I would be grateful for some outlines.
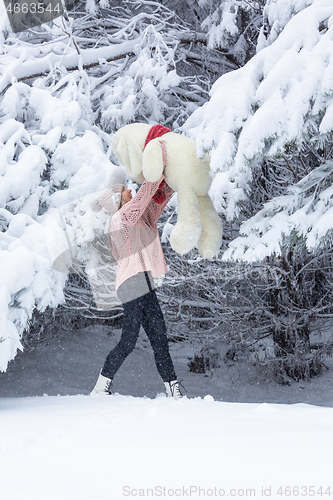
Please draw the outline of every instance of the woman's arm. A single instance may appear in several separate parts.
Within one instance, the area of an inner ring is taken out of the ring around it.
[[[121,216],[125,219],[127,224],[131,225],[135,225],[139,220],[142,216],[151,202],[155,203],[152,198],[158,189],[160,184],[164,178],[164,175],[162,174],[161,178],[157,181],[153,183],[146,181],[143,182],[140,188],[137,193],[132,200],[125,204],[120,210]]]
[[[172,188],[166,183],[164,183],[164,185],[161,189],[164,193],[166,197],[165,201],[161,204],[156,203],[152,198],[151,202],[147,208],[147,213],[149,210],[149,214],[147,214],[151,221],[152,218],[157,222],[164,210],[166,206],[174,192]]]

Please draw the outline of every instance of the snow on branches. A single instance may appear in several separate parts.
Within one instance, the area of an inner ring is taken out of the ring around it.
[[[161,122],[166,123],[166,109],[171,102],[172,92],[180,84],[182,79],[177,73],[175,67],[175,50],[177,43],[175,39],[172,45],[165,42],[162,35],[151,24],[142,33],[140,39],[140,50],[134,61],[113,81],[112,86],[105,86],[102,93],[101,118],[103,128],[110,131],[117,129],[133,121],[134,117],[142,118],[146,121]]]
[[[263,12],[263,24],[258,42],[258,50],[274,42],[280,34],[292,17],[313,3],[313,0],[268,0],[265,5]]]
[[[6,370],[8,361],[14,357],[18,348],[21,348],[20,339],[35,306],[42,310],[48,305],[56,305],[62,300],[64,280],[59,278],[52,269],[49,261],[44,231],[41,225],[35,220],[39,206],[39,200],[43,197],[45,186],[40,181],[40,177],[45,168],[47,159],[42,149],[35,145],[31,144],[31,138],[21,123],[12,118],[0,125],[0,239],[0,273],[1,277],[0,294],[0,371]]]
[[[288,145],[300,146],[303,141],[314,140],[323,141],[330,137],[333,127],[332,117],[333,113],[333,6],[330,0],[318,0],[292,17],[278,37],[273,43],[259,51],[244,67],[221,76],[212,87],[210,101],[193,113],[184,126],[187,133],[195,138],[198,144],[198,151],[201,156],[206,151],[211,149],[211,165],[214,172],[225,172],[218,177],[220,192],[226,199],[226,216],[231,221],[238,213],[238,203],[246,198],[246,191],[251,180],[251,169],[252,161],[265,156],[273,157],[282,153]],[[285,3],[285,0],[279,0],[275,3]]]
[[[79,204],[78,198],[95,193],[103,187],[105,181],[115,168],[106,156],[101,139],[91,130],[87,129],[89,116],[85,115],[83,103],[79,106],[81,92],[73,92],[72,85],[67,85],[64,78],[61,94],[41,88],[31,88],[22,83],[14,84],[6,93],[2,110],[7,109],[6,94],[25,91],[26,100],[17,99],[16,106],[12,106],[11,112],[15,117],[5,119],[0,126],[0,255],[0,272],[2,277],[0,287],[0,370],[6,370],[7,364],[15,355],[17,349],[21,347],[20,340],[35,307],[42,311],[48,306],[55,307],[64,300],[63,290],[67,276],[54,270],[51,262],[48,235],[45,225],[52,213],[72,201],[74,208]],[[69,213],[70,223],[76,231],[76,239],[93,239],[93,225],[99,223],[91,215],[73,210]],[[22,116],[23,107],[24,103],[25,126],[16,119]]]
[[[299,182],[290,187],[285,195],[274,198],[269,202],[265,204],[263,209],[243,224],[240,229],[240,236],[231,242],[228,249],[223,256],[223,260],[240,260],[250,262],[255,262],[273,254],[281,255],[286,240],[292,238],[295,234],[297,241],[305,246],[312,252],[333,237],[333,161],[327,161],[326,163],[316,168]]]
[[[209,16],[205,20],[202,24],[202,28],[208,27],[208,45],[210,49],[216,46],[223,48],[229,48],[230,45],[233,45],[232,41],[235,42],[235,38],[238,34],[237,22],[236,24],[238,7],[237,3],[232,0],[227,0],[219,4],[214,12]]]
[[[207,31],[207,41],[209,49],[218,48],[225,52],[227,51],[239,65],[243,65],[246,60],[254,53],[257,38],[259,34],[263,19],[262,13],[264,0],[199,0],[199,5],[209,13],[200,26]]]
[[[181,126],[191,113],[206,100],[210,75],[221,74],[221,69],[228,62],[212,51],[203,65],[202,51],[207,51],[206,45],[198,41],[191,47],[194,36],[188,24],[167,7],[157,2],[143,1],[125,1],[111,6],[101,1],[76,5],[74,13],[40,27],[13,35],[5,21],[1,21],[0,82],[0,256],[2,279],[0,286],[0,370],[6,370],[7,364],[15,355],[34,308],[43,311],[47,305],[55,307],[64,300],[65,274],[57,273],[52,267],[44,224],[46,219],[65,205],[71,208],[66,215],[76,242],[91,240],[96,229],[101,230],[99,221],[87,212],[84,198],[105,189],[115,166],[110,161],[112,135],[118,127],[134,121],[159,122],[174,128]],[[210,58],[214,59],[214,70],[208,69]],[[195,70],[186,72],[193,65]]]

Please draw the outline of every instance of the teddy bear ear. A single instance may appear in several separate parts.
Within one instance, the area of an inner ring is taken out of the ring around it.
[[[149,182],[155,182],[160,179],[163,172],[164,165],[163,164],[163,155],[160,140],[157,138],[150,141],[145,148],[142,155],[142,171],[145,179]]]
[[[125,134],[127,135],[122,135],[117,144],[117,146],[114,152],[117,158],[120,157],[119,159],[124,166],[127,174],[133,179],[139,177],[142,171],[142,152],[139,146],[129,134]]]

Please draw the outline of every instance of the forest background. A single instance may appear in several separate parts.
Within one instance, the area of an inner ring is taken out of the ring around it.
[[[64,16],[39,27],[12,35],[5,9],[1,5],[0,104],[0,368],[3,372],[22,346],[34,345],[52,335],[65,323],[77,329],[95,322],[116,325],[122,313],[120,305],[102,312],[97,309],[86,271],[67,276],[52,269],[45,226],[49,216],[64,205],[73,204],[68,221],[77,242],[83,246],[99,228],[80,200],[101,190],[116,162],[111,149],[112,136],[119,127],[135,121],[160,123],[197,140],[199,156],[210,150],[212,177],[211,198],[224,223],[224,237],[220,255],[210,261],[201,259],[196,250],[182,257],[171,251],[167,238],[177,215],[176,195],[160,222],[163,246],[170,270],[159,293],[172,341],[194,343],[200,347],[190,363],[190,369],[203,374],[217,363],[242,357],[270,367],[281,384],[319,375],[332,348],[332,336],[321,334],[332,316],[332,237],[333,7],[329,0],[230,0],[131,1],[69,2]]]

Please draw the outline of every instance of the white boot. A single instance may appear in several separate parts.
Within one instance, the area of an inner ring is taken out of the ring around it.
[[[183,395],[180,389],[179,384],[177,380],[173,380],[175,381],[165,382],[164,382],[166,389],[167,397],[172,397],[177,400],[183,397]]]
[[[92,396],[96,395],[101,396],[108,395],[112,394],[112,380],[100,374],[94,388],[90,394]]]

